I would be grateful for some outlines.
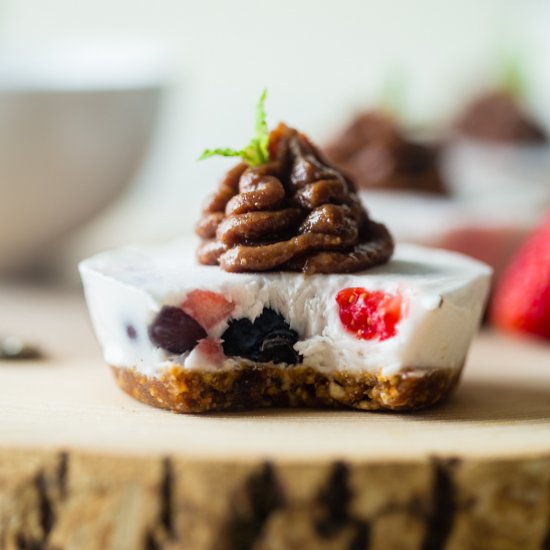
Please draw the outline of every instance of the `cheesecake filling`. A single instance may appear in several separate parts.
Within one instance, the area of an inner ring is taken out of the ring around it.
[[[234,368],[238,364],[268,364],[287,369],[299,364],[326,373],[337,371],[357,373],[370,372],[388,376],[407,370],[412,375],[422,375],[425,369],[461,369],[469,343],[478,325],[489,282],[490,270],[483,264],[456,254],[413,246],[399,245],[391,261],[386,266],[351,274],[305,276],[301,273],[285,272],[254,274],[225,272],[213,266],[197,265],[187,243],[174,243],[157,249],[134,249],[102,254],[83,262],[80,267],[93,323],[107,362],[116,367],[132,368],[146,376],[159,377],[175,365],[185,369],[214,371]]]

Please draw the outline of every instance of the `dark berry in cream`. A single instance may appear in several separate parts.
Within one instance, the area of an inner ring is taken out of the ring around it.
[[[294,345],[298,340],[298,333],[294,331],[280,314],[269,308],[264,308],[260,316],[256,318],[253,322],[246,318],[231,321],[228,327],[222,336],[224,353],[228,356],[236,356],[260,362],[267,362],[295,364],[301,362],[301,356],[294,350]]]
[[[206,338],[207,334],[203,327],[194,319],[178,307],[170,306],[164,306],[158,314],[149,328],[149,335],[152,342],[157,346],[171,353],[180,354],[192,350],[200,339]]]

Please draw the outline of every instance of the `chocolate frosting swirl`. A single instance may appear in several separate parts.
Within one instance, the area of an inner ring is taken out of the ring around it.
[[[219,266],[226,271],[237,272],[280,270],[303,271],[307,273],[338,273],[358,271],[386,262],[393,252],[393,241],[385,226],[372,221],[357,196],[354,184],[326,161],[306,136],[282,124],[270,133],[270,162],[252,168],[241,162],[228,172],[213,195],[208,199],[196,230],[202,241],[197,253],[200,263]]]
[[[438,166],[439,160],[439,149],[432,143],[419,141],[406,134],[393,117],[381,111],[370,111],[357,115],[349,125],[329,144],[323,149],[329,160],[353,177],[359,188],[370,190],[408,191],[439,194],[446,194],[446,189]]]
[[[464,134],[482,140],[505,143],[543,144],[549,141],[545,131],[531,115],[527,113],[513,95],[505,91],[496,90],[488,93],[478,98],[469,105],[456,123],[456,128]]]

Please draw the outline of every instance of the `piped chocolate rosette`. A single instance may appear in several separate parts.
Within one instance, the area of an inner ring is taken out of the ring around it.
[[[517,98],[508,90],[502,89],[488,92],[470,103],[456,122],[456,129],[463,134],[481,140],[499,143],[544,144],[548,142],[548,136],[540,124],[526,111]]]
[[[457,119],[455,123],[455,129],[459,134],[482,141],[506,145],[545,145],[549,142],[547,132],[527,108],[528,84],[523,61],[516,53],[508,52],[501,58],[497,84],[470,102]]]
[[[438,194],[446,194],[446,189],[438,167],[439,150],[435,145],[411,139],[399,126],[395,117],[382,110],[374,110],[358,114],[324,150],[328,159],[353,177],[361,189],[374,190],[407,191]]]
[[[283,124],[268,134],[263,106],[265,91],[259,103],[256,136],[244,150],[219,149],[206,151],[201,158],[217,155],[242,157],[243,161],[229,171],[206,204],[196,230],[202,240],[197,253],[199,263],[219,266],[228,272],[256,272],[278,270],[301,271],[308,273],[347,273],[359,271],[387,262],[393,253],[393,239],[385,226],[371,220],[359,199],[352,181],[326,161],[315,145],[302,133]]]

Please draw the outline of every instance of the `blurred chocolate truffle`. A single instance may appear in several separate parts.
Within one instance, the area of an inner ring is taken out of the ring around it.
[[[518,97],[508,90],[492,90],[485,93],[468,104],[456,123],[456,129],[462,134],[476,139],[505,144],[540,144],[548,142],[548,137],[544,129],[524,107]]]
[[[328,159],[351,176],[362,189],[403,190],[442,194],[446,192],[438,167],[438,149],[431,145],[414,140],[407,136],[391,115],[382,111],[369,111],[356,116],[351,122],[324,150]]]

